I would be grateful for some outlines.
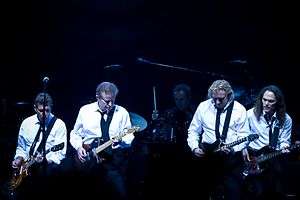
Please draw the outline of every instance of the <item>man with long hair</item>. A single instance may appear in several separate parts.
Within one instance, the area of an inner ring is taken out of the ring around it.
[[[292,118],[286,113],[286,106],[283,93],[278,86],[270,85],[261,89],[260,93],[258,94],[256,102],[253,108],[249,109],[247,113],[248,120],[251,133],[258,134],[260,137],[256,140],[250,143],[249,146],[248,151],[250,155],[249,159],[254,159],[254,157],[250,158],[251,156],[260,156],[263,154],[267,154],[276,151],[280,151],[284,153],[289,152],[289,148],[291,144]],[[279,161],[276,156],[275,158],[265,163],[261,163],[265,168],[263,172],[255,175],[248,178],[251,186],[253,195],[257,198],[265,199],[267,194],[268,195],[272,194],[272,196],[280,199],[284,199],[284,194],[280,179],[281,173],[281,166]]]

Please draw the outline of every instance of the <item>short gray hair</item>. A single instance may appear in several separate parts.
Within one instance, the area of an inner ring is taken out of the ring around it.
[[[114,83],[108,82],[103,82],[99,84],[96,89],[96,96],[100,96],[100,95],[102,92],[107,93],[112,93],[114,97],[116,97],[118,93],[118,91],[119,91],[117,87]]]
[[[217,91],[220,90],[224,90],[226,93],[226,95],[230,96],[231,101],[233,98],[234,100],[234,92],[231,86],[228,81],[224,80],[216,80],[216,82],[215,80],[209,88],[208,91],[208,98],[212,98],[212,94]]]

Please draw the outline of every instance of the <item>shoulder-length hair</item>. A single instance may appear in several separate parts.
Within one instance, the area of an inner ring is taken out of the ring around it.
[[[263,113],[263,109],[262,100],[263,96],[266,91],[269,91],[274,93],[276,99],[275,110],[277,117],[279,121],[279,125],[282,126],[283,126],[285,119],[286,110],[286,106],[283,93],[282,92],[279,87],[278,87],[274,85],[271,85],[264,87],[259,93],[256,99],[256,101],[254,107],[254,113],[258,121]]]

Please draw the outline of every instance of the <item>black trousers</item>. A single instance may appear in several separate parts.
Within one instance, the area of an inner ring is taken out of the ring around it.
[[[245,199],[260,199],[258,200],[269,199],[282,200],[286,199],[283,185],[282,184],[283,180],[282,165],[279,161],[280,160],[273,160],[269,162],[266,164],[265,169],[261,174],[248,176],[245,180]]]
[[[97,163],[96,158],[91,158],[91,160],[85,163],[73,170],[71,179],[77,179],[73,181],[69,181],[71,186],[70,196],[73,196],[77,198],[80,196],[87,198],[96,196],[103,197],[107,199],[122,200],[128,200],[127,175],[127,161],[128,161],[126,152],[123,150],[113,150],[112,154],[111,154],[107,160]]]
[[[243,159],[240,151],[233,154],[228,155],[222,154],[212,154],[200,159],[198,159],[198,163],[196,165],[196,173],[198,173],[198,181],[197,188],[191,188],[197,192],[197,196],[200,196],[204,199],[216,199],[237,200],[242,199],[242,188],[243,178],[241,174],[241,170],[243,165]]]

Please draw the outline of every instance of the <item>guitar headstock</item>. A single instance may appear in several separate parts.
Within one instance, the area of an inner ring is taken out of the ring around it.
[[[139,131],[140,127],[138,126],[133,126],[133,127],[126,129],[125,130],[121,135],[116,138],[119,139],[120,139],[126,135],[134,133]]]
[[[53,152],[58,151],[64,148],[64,142],[61,143],[56,145],[51,148],[51,149],[49,150]]]
[[[252,134],[248,136],[248,141],[250,141],[250,142],[255,140],[259,138],[259,135],[257,134]]]
[[[140,129],[140,127],[138,126],[133,126],[132,129],[131,127],[129,132],[134,133],[134,132],[138,132]]]

